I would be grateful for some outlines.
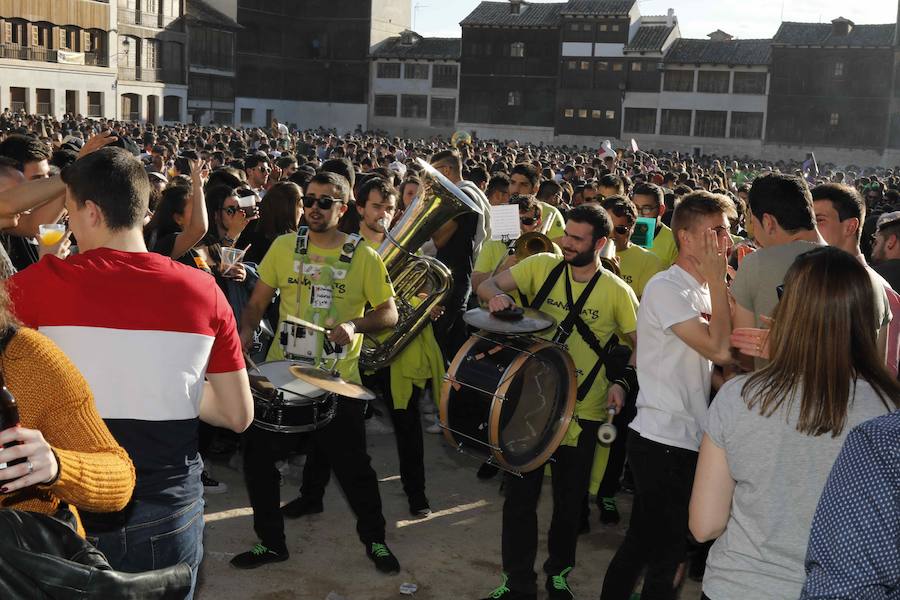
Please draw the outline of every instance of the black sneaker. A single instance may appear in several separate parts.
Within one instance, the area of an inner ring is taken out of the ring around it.
[[[618,511],[616,501],[614,497],[599,497],[597,503],[600,510],[600,522],[603,524],[618,524],[620,521],[620,515]]]
[[[204,494],[222,494],[228,492],[228,486],[224,483],[214,479],[210,476],[208,471],[204,470],[201,473],[201,479],[204,489]]]
[[[259,542],[249,551],[236,555],[230,562],[231,565],[240,569],[252,569],[257,568],[266,564],[285,561],[289,558],[289,554],[286,549],[282,552],[275,552]]]
[[[499,472],[499,468],[492,464],[485,461],[479,468],[477,472],[477,478],[480,480],[487,480],[493,478]]]
[[[568,567],[557,575],[548,576],[545,587],[548,593],[548,600],[574,600],[574,595],[568,585],[567,580],[567,576],[573,567]]]
[[[307,500],[300,496],[281,507],[281,514],[286,518],[295,519],[307,515],[318,514],[323,512],[323,506],[322,502],[316,502]]]
[[[383,573],[392,574],[397,574],[400,570],[400,566],[398,560],[384,543],[371,543],[366,550],[366,554],[373,562],[377,570]]]
[[[490,593],[484,600],[536,600],[537,596],[536,593],[525,593],[511,590],[507,586],[508,577],[505,574],[502,576],[503,580],[501,585]]]
[[[423,493],[413,495],[409,499],[409,509],[412,516],[422,518],[429,516],[431,513],[430,505],[427,498]]]

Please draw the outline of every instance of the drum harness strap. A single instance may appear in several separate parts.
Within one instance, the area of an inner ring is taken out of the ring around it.
[[[563,260],[551,270],[546,280],[530,304],[530,308],[539,309],[543,304],[562,273],[566,270],[565,288],[569,310],[567,317],[559,325],[552,341],[558,344],[564,344],[573,332],[573,325],[581,337],[598,357],[593,367],[578,387],[577,394],[577,401],[582,401],[591,388],[602,367],[606,362],[610,353],[618,344],[618,338],[614,333],[604,347],[594,333],[584,321],[580,314],[602,273],[602,269],[598,269],[577,300],[573,300],[571,284],[567,263]]]

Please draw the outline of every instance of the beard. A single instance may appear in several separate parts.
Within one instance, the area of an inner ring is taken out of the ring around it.
[[[591,249],[574,255],[571,259],[566,259],[566,262],[575,267],[583,267],[595,261],[595,253],[593,249]]]

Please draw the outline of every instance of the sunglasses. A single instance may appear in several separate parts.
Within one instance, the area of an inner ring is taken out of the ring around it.
[[[618,225],[614,227],[615,234],[616,233],[620,235],[624,235],[628,234],[629,230],[628,226]]]
[[[321,210],[330,210],[335,203],[341,203],[344,201],[326,196],[318,198],[310,196],[303,196],[302,201],[304,208],[312,208],[315,203]]]
[[[532,226],[536,223],[538,219],[533,217],[521,217],[520,220],[521,224],[527,226]]]

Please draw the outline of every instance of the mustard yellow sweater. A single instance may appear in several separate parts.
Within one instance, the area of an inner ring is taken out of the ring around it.
[[[51,340],[34,330],[21,327],[0,357],[0,365],[7,387],[16,399],[22,427],[39,430],[58,458],[60,470],[57,481],[47,486],[35,486],[0,496],[0,506],[50,514],[55,512],[61,501],[68,503],[78,519],[79,534],[85,535],[76,508],[97,512],[113,512],[123,509],[129,501],[135,485],[135,469],[127,453],[116,441],[97,412],[89,386],[75,366]]]

